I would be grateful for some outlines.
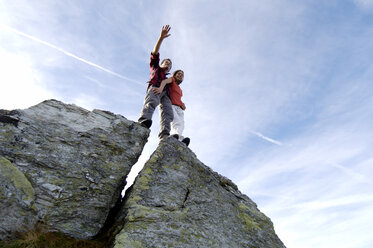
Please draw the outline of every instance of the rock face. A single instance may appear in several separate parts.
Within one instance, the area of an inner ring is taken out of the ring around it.
[[[141,247],[178,247],[182,248],[209,247],[220,247],[281,248],[285,247],[275,233],[272,223],[269,218],[259,211],[255,203],[246,196],[240,193],[236,185],[226,178],[214,172],[198,160],[193,152],[182,143],[177,141],[173,138],[168,138],[162,142],[147,162],[132,186],[126,193],[126,200],[117,220],[116,234],[114,248]]]
[[[21,232],[32,229],[36,222],[43,222],[47,227],[49,231],[58,231],[77,238],[91,238],[97,234],[104,224],[110,210],[120,198],[126,177],[140,155],[149,135],[149,131],[139,125],[120,116],[101,110],[88,111],[73,105],[67,105],[55,100],[49,100],[25,110],[16,110],[12,111],[0,110],[0,240],[9,237],[16,231]]]
[[[73,105],[67,105],[55,100],[48,100],[28,109],[12,111],[0,110],[0,240],[10,237],[17,232],[26,232],[40,222],[51,232],[57,231],[79,239],[93,238],[99,233],[105,237],[104,231],[110,230],[106,235],[111,235],[114,248],[151,247],[173,247],[177,248],[214,247],[284,248],[284,245],[275,233],[271,220],[259,211],[255,203],[245,195],[241,194],[236,185],[200,162],[192,151],[182,143],[171,137],[162,140],[136,179],[134,184],[127,190],[125,197],[121,202],[121,192],[125,184],[126,177],[140,155],[149,135],[149,131],[139,125],[120,116],[101,110],[88,111]]]

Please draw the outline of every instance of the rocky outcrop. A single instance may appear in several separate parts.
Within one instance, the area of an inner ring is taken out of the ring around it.
[[[126,193],[126,200],[117,220],[114,245],[115,248],[140,247],[178,247],[182,248],[209,247],[220,247],[281,248],[285,247],[275,233],[271,220],[259,211],[255,203],[245,195],[241,194],[236,185],[226,178],[213,171],[198,160],[193,152],[182,143],[173,138],[161,141],[158,148],[152,155],[130,189]]]
[[[148,138],[149,131],[137,124],[119,115],[100,110],[88,111],[74,105],[68,105],[55,100],[49,100],[25,110],[16,110],[12,111],[0,110],[0,240],[8,237],[16,232],[23,232],[31,228],[38,222],[42,222],[46,227],[48,231],[58,231],[77,238],[91,238],[99,232],[108,216],[110,210],[121,197],[121,192],[125,184],[125,179],[131,168],[136,162]]]
[[[99,233],[101,239],[109,237],[114,248],[157,247],[193,248],[198,247],[217,247],[284,248],[284,245],[275,233],[271,220],[259,211],[255,203],[248,197],[240,192],[234,183],[215,172],[199,161],[194,153],[182,143],[171,137],[162,140],[132,185],[127,191],[124,199],[121,199],[121,193],[131,166],[135,164],[149,136],[149,131],[136,123],[109,112],[100,110],[88,111],[73,105],[68,105],[55,100],[49,100],[27,109],[10,111],[0,110],[0,240],[10,237],[17,232],[25,232],[41,222],[45,232],[58,232],[80,239],[95,239]]]

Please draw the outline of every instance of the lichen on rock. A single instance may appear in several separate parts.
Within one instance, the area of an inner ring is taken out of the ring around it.
[[[35,192],[31,184],[22,172],[17,169],[11,162],[0,155],[0,205],[1,203],[0,212],[0,235],[5,236],[16,231],[21,231],[26,228],[31,228],[36,222],[35,196]]]
[[[125,246],[123,242],[135,242],[142,247],[267,247],[281,248],[285,247],[275,233],[271,220],[259,211],[255,203],[249,198],[241,193],[233,182],[215,172],[199,161],[193,152],[182,143],[172,138],[168,138],[160,142],[158,148],[152,155],[136,179],[132,187],[126,194],[126,201],[117,220],[117,233],[114,244],[115,248],[132,247]]]
[[[4,182],[6,180],[10,180],[9,184],[5,185],[1,188],[7,188],[11,185],[14,186],[17,191],[17,195],[19,196],[26,205],[30,205],[34,200],[35,196],[35,193],[33,188],[31,184],[27,179],[24,174],[17,169],[10,161],[5,158],[1,156],[0,157],[0,174],[4,179],[0,181]]]
[[[54,100],[48,100],[27,109],[10,111],[0,110],[0,152],[2,169],[0,184],[7,185],[11,184],[13,188],[0,191],[0,197],[5,199],[0,202],[0,217],[7,213],[11,215],[24,215],[23,220],[28,223],[28,228],[38,221],[43,222],[49,231],[58,231],[77,238],[92,238],[98,233],[104,224],[110,211],[121,197],[121,192],[125,184],[125,180],[131,168],[136,162],[141,153],[149,135],[149,131],[136,123],[128,120],[122,116],[100,110],[89,111],[74,105],[67,104]],[[0,240],[10,235],[15,230],[20,231],[19,222],[13,220],[6,223],[0,221]],[[29,203],[32,211],[21,210],[16,207],[12,209],[9,202],[13,201],[12,194],[17,195],[18,202]]]

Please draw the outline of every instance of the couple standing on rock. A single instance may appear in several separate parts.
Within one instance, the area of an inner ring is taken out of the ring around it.
[[[150,128],[152,124],[152,116],[156,107],[160,104],[160,127],[159,138],[162,139],[169,136],[171,130],[171,136],[183,142],[188,146],[190,142],[189,138],[184,138],[182,134],[184,127],[184,110],[186,109],[185,104],[181,101],[182,91],[179,85],[180,85],[184,78],[184,72],[181,70],[177,70],[173,72],[172,77],[167,78],[167,76],[172,67],[172,63],[169,58],[165,59],[159,64],[160,60],[159,50],[163,40],[171,35],[168,31],[172,28],[168,25],[162,27],[162,30],[159,38],[151,54],[150,63],[150,76],[144,102],[138,122],[143,126],[147,128]]]

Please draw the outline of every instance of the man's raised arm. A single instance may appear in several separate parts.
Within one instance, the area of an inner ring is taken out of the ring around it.
[[[169,32],[171,28],[169,25],[165,25],[167,26],[163,26],[162,29],[159,39],[158,39],[156,44],[152,52],[152,54],[156,55],[157,54],[159,53],[159,50],[162,42],[164,38],[166,38],[170,36]]]

